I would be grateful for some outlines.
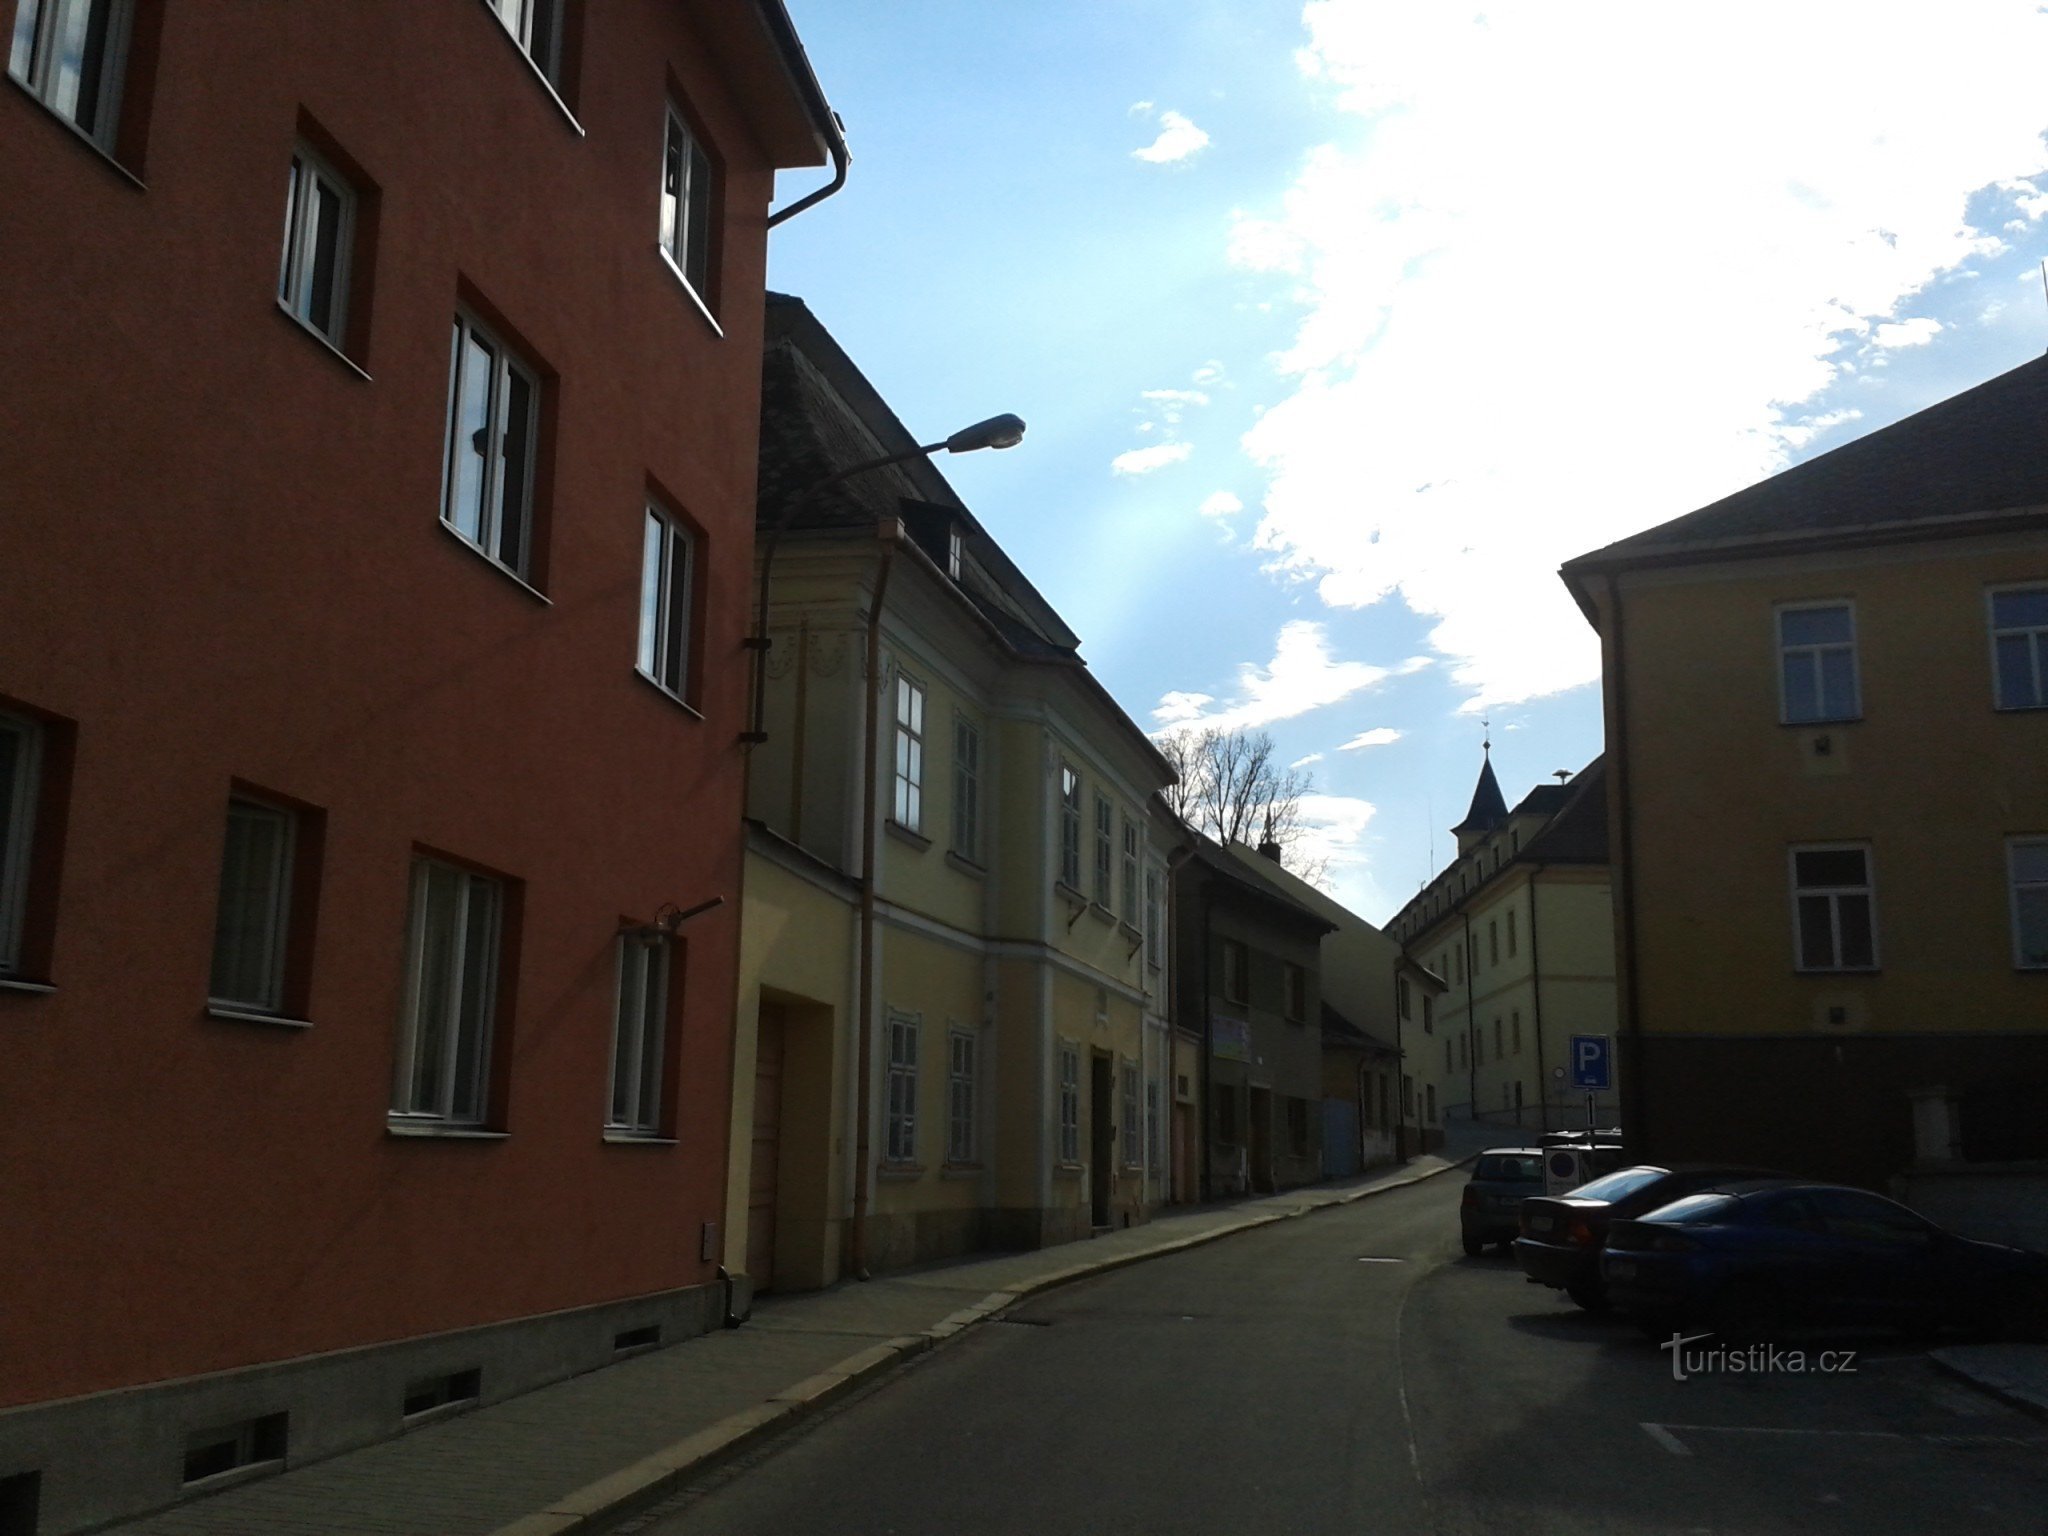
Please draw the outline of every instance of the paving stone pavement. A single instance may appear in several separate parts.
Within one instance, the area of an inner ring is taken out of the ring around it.
[[[1467,1134],[1440,1153],[1343,1181],[1171,1214],[1086,1241],[1025,1253],[962,1260],[788,1297],[762,1297],[744,1327],[703,1336],[423,1427],[400,1437],[221,1492],[112,1529],[116,1536],[554,1536],[594,1525],[659,1496],[698,1466],[1038,1290],[1430,1177],[1477,1149],[1480,1138]]]

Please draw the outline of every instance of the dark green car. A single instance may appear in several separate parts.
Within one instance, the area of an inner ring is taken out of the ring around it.
[[[1490,1148],[1480,1155],[1462,1195],[1460,1215],[1462,1245],[1466,1256],[1477,1256],[1488,1243],[1509,1248],[1518,1235],[1521,1203],[1527,1196],[1544,1194],[1543,1151],[1533,1147]]]

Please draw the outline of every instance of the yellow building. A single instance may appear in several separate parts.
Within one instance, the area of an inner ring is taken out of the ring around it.
[[[771,299],[764,379],[762,527],[792,514],[771,565],[761,738],[750,747],[749,822],[726,1259],[754,1287],[798,1288],[983,1247],[1037,1246],[1144,1219],[1162,1200],[1168,1032],[1157,998],[1164,962],[1164,851],[1153,844],[1151,803],[1172,770],[1086,669],[1072,634],[962,504],[872,388],[800,301]],[[897,455],[904,461],[847,475],[850,467]]]
[[[1612,831],[1622,936],[1625,1106],[1632,1145],[1655,1156],[1733,1157],[1861,1183],[1877,1183],[1913,1162],[2048,1157],[2048,451],[2048,361],[2036,361],[1705,508],[1566,564],[1563,577],[1602,638]]]
[[[1613,1035],[1617,1006],[1603,760],[1599,758],[1567,782],[1536,785],[1509,811],[1488,756],[1483,765],[1469,814],[1455,830],[1459,856],[1391,919],[1386,928],[1411,958],[1448,986],[1432,1003],[1426,1000],[1419,1061],[1424,1123],[1469,1118],[1530,1133],[1586,1126],[1587,1093],[1570,1088],[1566,1054],[1573,1035]],[[1618,1099],[1611,1091],[1595,1096],[1594,1114],[1602,1128],[1617,1123]]]

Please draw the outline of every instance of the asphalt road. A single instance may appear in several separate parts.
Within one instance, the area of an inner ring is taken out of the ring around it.
[[[1522,1278],[1511,1259],[1458,1254],[1455,1211],[1462,1175],[1454,1172],[1388,1195],[1276,1225],[1059,1290],[969,1332],[617,1529],[643,1536],[780,1536],[813,1531],[845,1536],[1063,1536],[1067,1533],[1385,1533],[1644,1536],[1750,1533],[2048,1536],[2048,1427],[1945,1378],[1924,1356],[1887,1337],[1840,1334],[1806,1340],[1808,1372],[1674,1374],[1671,1357],[1621,1323],[1593,1318]],[[1856,1352],[1853,1372],[1817,1373],[1820,1350]]]

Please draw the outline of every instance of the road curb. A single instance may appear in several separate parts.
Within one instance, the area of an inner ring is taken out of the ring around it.
[[[1352,1204],[1370,1197],[1411,1186],[1471,1162],[1471,1157],[1417,1174],[1293,1209],[1265,1212],[1238,1222],[1140,1250],[1083,1261],[990,1294],[927,1329],[870,1346],[778,1392],[761,1403],[714,1423],[620,1470],[550,1502],[546,1508],[495,1529],[489,1536],[565,1536],[605,1525],[667,1497],[712,1462],[738,1452],[824,1406],[869,1379],[947,1341],[1031,1297],[1083,1279],[1211,1243],[1225,1237]]]
[[[1997,1374],[1983,1372],[1953,1358],[1947,1348],[1928,1351],[1928,1358],[1941,1369],[1975,1389],[2017,1410],[2048,1422],[2048,1399]]]

